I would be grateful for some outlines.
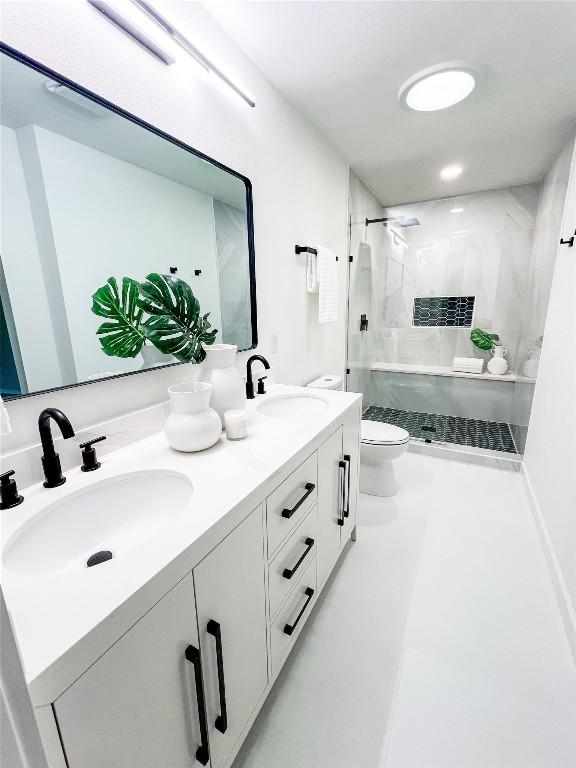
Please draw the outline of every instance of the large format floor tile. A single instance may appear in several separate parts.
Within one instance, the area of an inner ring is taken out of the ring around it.
[[[569,768],[576,766],[574,725],[576,714],[576,674],[519,474],[409,453],[397,462],[401,493],[393,500],[362,496],[357,542],[349,546],[335,575],[318,604],[235,763],[234,768]]]

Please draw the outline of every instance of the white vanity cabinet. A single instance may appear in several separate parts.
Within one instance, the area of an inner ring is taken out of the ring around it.
[[[343,423],[318,449],[318,533],[317,549],[318,569],[318,584],[321,589],[335,564],[341,550],[350,537],[355,526],[358,499],[359,455],[360,446],[358,426],[360,415],[356,409],[351,409],[345,416]]]
[[[184,768],[199,764],[222,768],[268,683],[266,610],[265,606],[263,512],[260,505],[175,587],[55,702],[54,708],[69,768]]]
[[[57,699],[53,707],[68,768],[187,768],[198,764],[195,753],[201,746],[199,713],[204,705],[199,667],[200,661],[193,579],[190,573],[164,597]]]
[[[211,761],[212,768],[222,768],[235,745],[266,687],[268,680],[266,610],[265,605],[263,511],[261,505],[193,570],[197,604],[197,612],[205,687]]]
[[[56,731],[63,749],[60,764],[72,768],[195,768],[200,765],[229,768],[283,664],[312,612],[314,605],[355,526],[358,495],[360,400],[351,403],[308,449],[292,456],[291,467],[279,473],[277,483],[269,483],[256,508],[238,520],[202,559],[190,562],[190,571],[63,691],[50,698]]]

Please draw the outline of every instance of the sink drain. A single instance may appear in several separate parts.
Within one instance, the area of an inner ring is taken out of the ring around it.
[[[87,567],[91,567],[102,563],[112,559],[113,555],[111,551],[105,550],[94,553],[88,558],[87,563]]]

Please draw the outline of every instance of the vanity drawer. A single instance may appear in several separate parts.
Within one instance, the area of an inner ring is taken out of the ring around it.
[[[317,456],[315,452],[302,464],[274,491],[268,496],[266,504],[268,557],[270,557],[282,542],[302,519],[317,499]]]
[[[288,652],[298,634],[305,623],[317,598],[316,556],[309,563],[293,592],[286,601],[271,624],[271,654],[272,672],[274,673]]]
[[[281,548],[268,567],[269,601],[269,615],[272,617],[297,582],[311,560],[316,557],[316,543],[317,509],[315,505],[293,532],[288,540]]]

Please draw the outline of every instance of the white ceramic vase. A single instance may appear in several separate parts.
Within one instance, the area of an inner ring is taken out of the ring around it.
[[[538,348],[529,351],[529,359],[524,363],[523,370],[523,374],[527,377],[532,378],[536,378],[538,370],[540,360],[540,356],[541,350]]]
[[[143,359],[143,363],[140,369],[143,370],[169,364],[176,362],[176,360],[173,355],[164,354],[153,345],[148,343],[143,345],[140,353]]]
[[[220,437],[222,428],[220,417],[209,405],[212,387],[210,383],[204,382],[191,382],[172,386],[167,389],[171,400],[171,411],[165,423],[165,433],[170,446],[178,451],[191,452],[201,451],[215,444]]]
[[[244,380],[234,364],[237,351],[237,345],[221,344],[215,344],[205,347],[206,356],[203,370],[200,375],[200,380],[212,383],[212,391],[210,405],[216,410],[224,425],[224,413],[229,410],[246,410],[246,397]]]
[[[508,362],[505,358],[507,351],[503,346],[497,345],[492,350],[493,357],[488,361],[487,366],[489,373],[496,375],[505,375],[509,366]]]

